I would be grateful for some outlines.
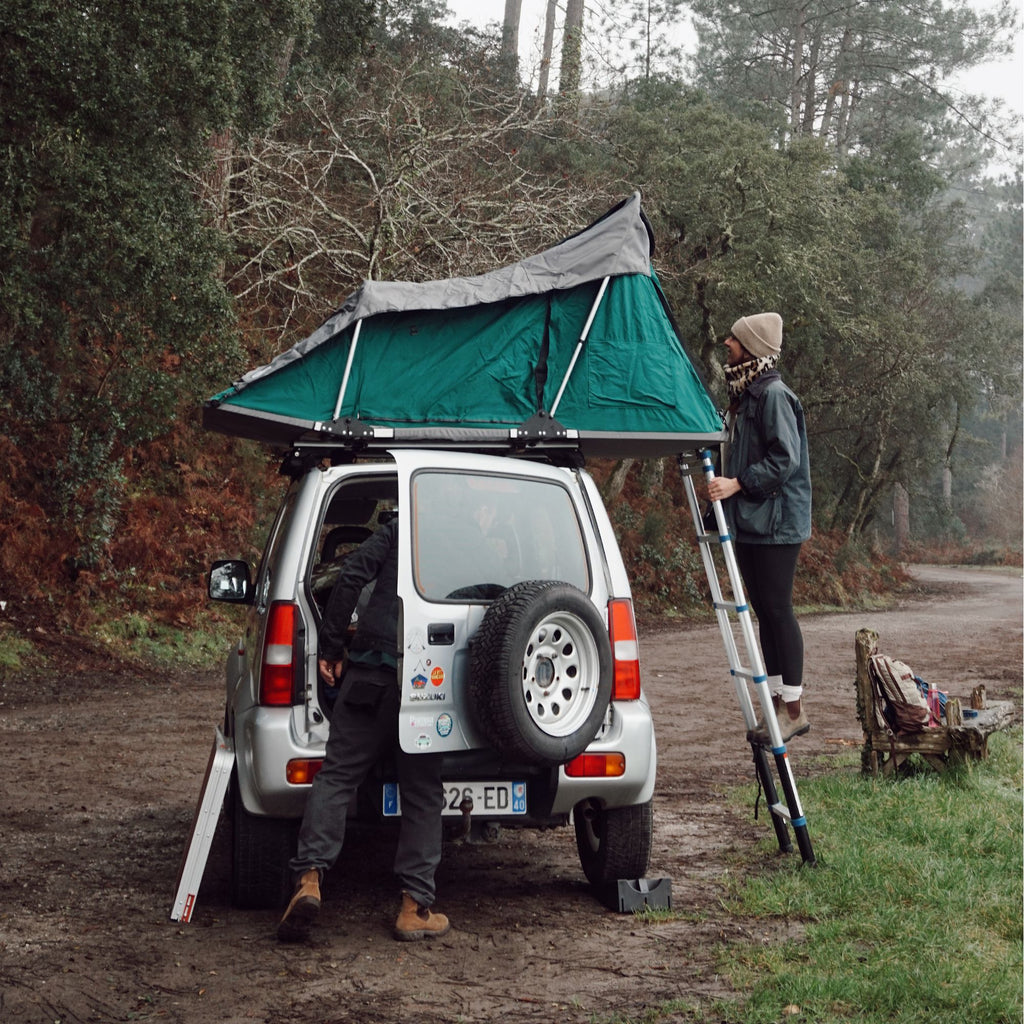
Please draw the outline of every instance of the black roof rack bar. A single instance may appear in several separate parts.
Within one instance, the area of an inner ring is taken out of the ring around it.
[[[612,432],[566,428],[548,413],[540,412],[519,426],[469,427],[458,426],[382,426],[351,418],[332,423],[303,420],[245,409],[241,415],[228,405],[209,402],[203,408],[203,425],[224,433],[260,441],[282,451],[295,449],[321,452],[346,450],[355,455],[386,452],[390,448],[419,448],[501,454],[513,454],[526,451],[579,451],[588,458],[661,458],[721,445],[725,438],[724,432],[686,434],[643,432]]]

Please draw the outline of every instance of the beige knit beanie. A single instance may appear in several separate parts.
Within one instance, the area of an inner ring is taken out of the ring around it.
[[[731,333],[753,357],[759,358],[780,353],[782,340],[782,317],[773,311],[739,318],[732,326]]]

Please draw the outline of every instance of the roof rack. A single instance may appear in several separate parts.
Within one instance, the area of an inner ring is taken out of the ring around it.
[[[721,432],[693,434],[580,430],[566,427],[548,412],[540,411],[519,425],[496,425],[491,427],[427,424],[397,427],[346,417],[333,421],[312,422],[246,409],[236,412],[234,406],[209,402],[203,407],[204,426],[229,434],[262,441],[281,451],[299,451],[318,455],[349,458],[382,454],[393,448],[416,448],[565,459],[566,453],[575,452],[584,458],[660,458],[717,446],[723,439]]]

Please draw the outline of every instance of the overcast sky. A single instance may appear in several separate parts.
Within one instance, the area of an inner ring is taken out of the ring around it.
[[[1013,59],[994,65],[978,68],[955,86],[966,91],[986,94],[1003,99],[1011,109],[1019,113],[1024,112],[1024,55],[1021,32],[1016,37],[1016,54]],[[536,65],[542,41],[546,0],[522,0],[522,15],[520,33],[520,49],[524,73],[530,75]],[[467,21],[480,27],[491,22],[501,22],[504,10],[504,0],[447,0],[449,9],[453,12],[455,22]],[[995,4],[978,1],[972,4],[979,10],[991,9]]]

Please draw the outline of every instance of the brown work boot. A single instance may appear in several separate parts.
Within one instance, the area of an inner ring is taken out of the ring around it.
[[[401,941],[414,941],[426,938],[433,938],[444,934],[451,928],[446,915],[432,913],[428,907],[420,906],[409,893],[403,891],[401,910],[395,923],[394,932],[395,938]]]
[[[777,717],[781,739],[783,744],[795,737],[806,734],[810,729],[810,724],[802,707],[796,720],[791,718],[784,704],[782,709],[777,712]],[[757,728],[749,731],[747,735],[748,741],[758,743],[762,745],[770,745],[771,741],[766,724],[760,723]]]
[[[319,913],[321,905],[320,884],[318,869],[310,869],[303,873],[299,880],[292,898],[277,928],[277,938],[284,942],[299,942],[308,938],[312,925]]]
[[[810,724],[802,707],[796,719],[792,718],[787,710],[780,711],[778,715],[781,736],[784,743],[792,738],[806,734],[810,729]]]

